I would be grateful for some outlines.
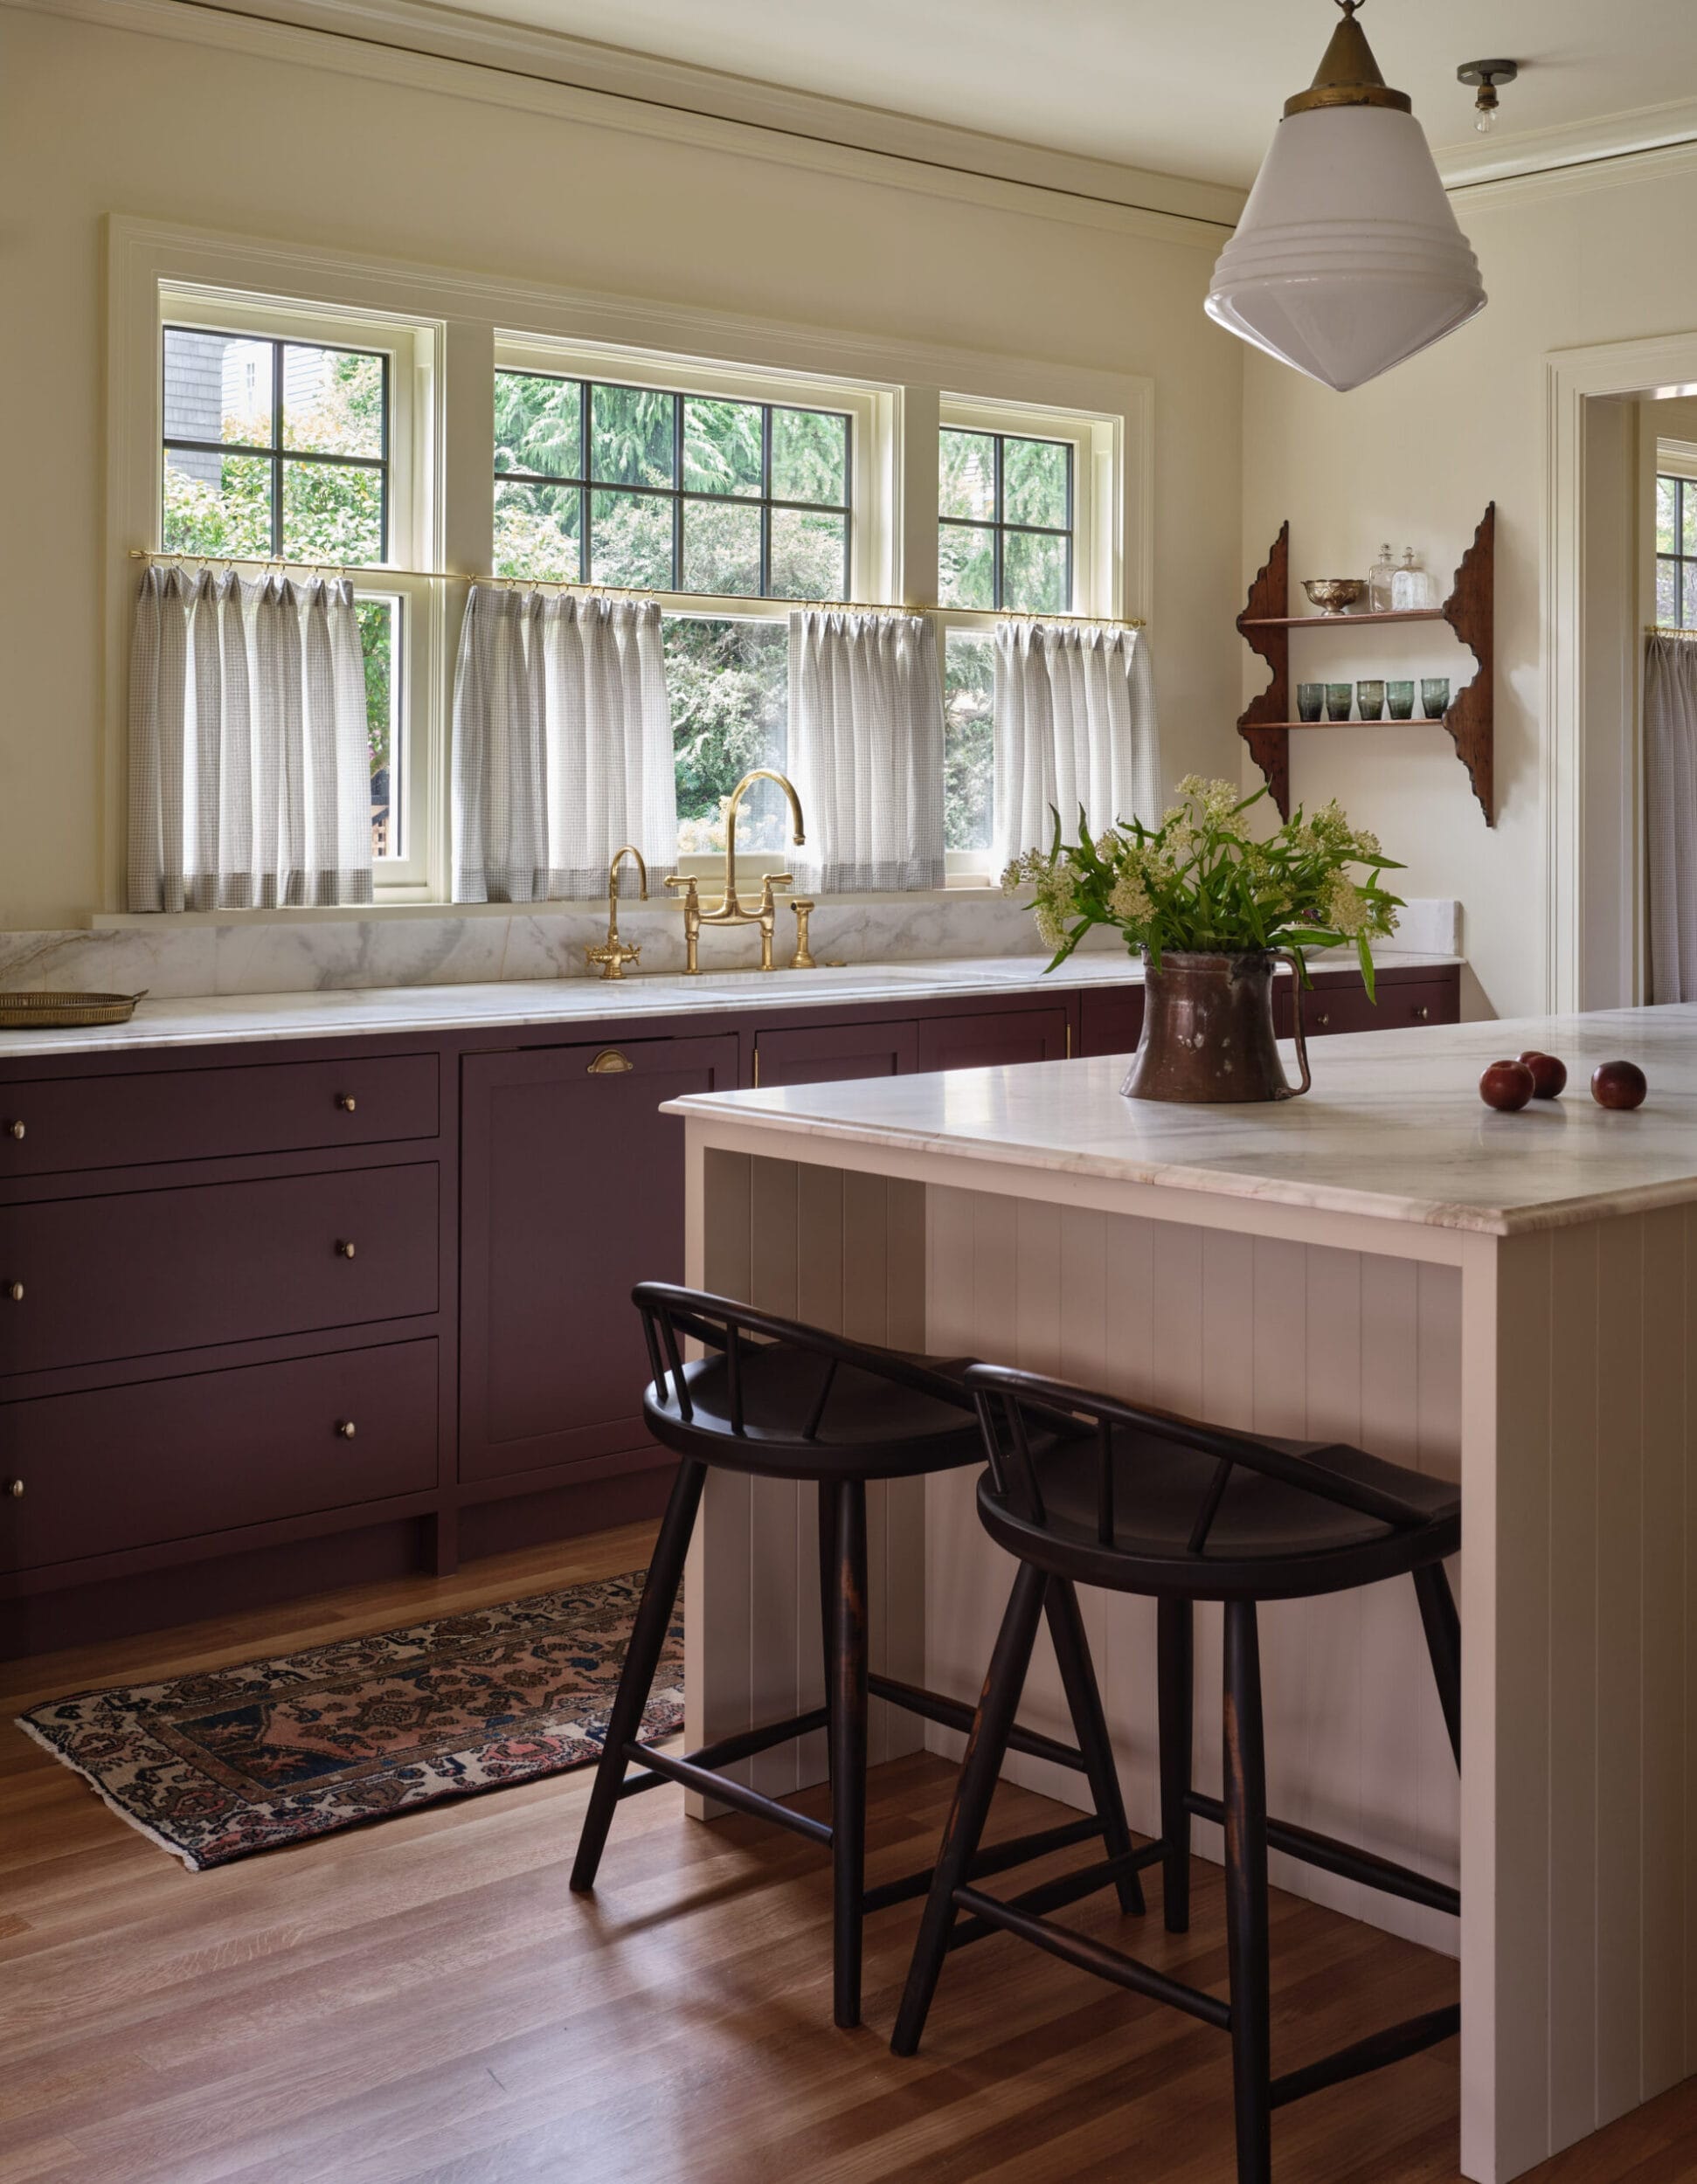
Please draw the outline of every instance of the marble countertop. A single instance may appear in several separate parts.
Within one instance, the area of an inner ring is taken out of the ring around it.
[[[1697,1004],[1335,1036],[1311,1045],[1314,1090],[1291,1102],[1240,1107],[1173,1105],[1121,1098],[1124,1058],[1105,1058],[691,1097],[668,1103],[668,1112],[869,1145],[916,1149],[937,1158],[937,1179],[970,1187],[974,1160],[1504,1236],[1697,1200]],[[1561,1055],[1570,1070],[1566,1095],[1509,1116],[1488,1110],[1477,1096],[1478,1076],[1489,1060],[1537,1047]],[[1638,1061],[1650,1082],[1647,1102],[1637,1112],[1605,1112],[1590,1099],[1588,1079],[1598,1061],[1623,1056]]]
[[[1012,988],[1079,987],[1141,982],[1142,968],[1118,952],[1080,953],[1046,978],[1036,956],[951,959],[765,973],[754,971],[635,976],[616,982],[582,978],[329,990],[143,1001],[126,1025],[85,1029],[0,1031],[0,1061],[210,1044],[633,1020],[658,1015],[725,1013],[1001,994]],[[1455,956],[1385,953],[1385,965],[1438,967],[1456,963]]]

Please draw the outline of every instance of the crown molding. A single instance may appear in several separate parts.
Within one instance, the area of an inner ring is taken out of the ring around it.
[[[1245,192],[1222,185],[1156,174],[633,52],[548,31],[476,18],[425,0],[0,0],[3,8],[258,56],[824,172],[996,209],[1216,250],[1237,218]]]
[[[1697,143],[1697,100],[1685,100],[1541,130],[1493,135],[1467,144],[1435,150],[1434,158],[1447,190],[1472,194],[1487,184],[1540,181],[1571,169],[1585,169]],[[1587,186],[1575,176],[1576,186]]]

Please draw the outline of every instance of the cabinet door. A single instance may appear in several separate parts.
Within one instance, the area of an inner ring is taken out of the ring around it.
[[[905,1074],[918,1068],[918,1026],[911,1021],[760,1031],[757,1035],[755,1053],[756,1082],[763,1089]]]
[[[641,1420],[641,1395],[649,1372],[631,1287],[641,1279],[683,1279],[684,1124],[657,1110],[672,1096],[736,1088],[738,1050],[734,1036],[541,1049],[468,1057],[463,1064],[462,1259],[460,1469],[462,1479],[492,1478],[593,1462],[593,1476],[652,1466],[655,1459]],[[595,1068],[613,1054],[627,1068]]]
[[[1144,991],[1140,983],[1119,986],[1086,989],[1080,994],[1080,1051],[1084,1056],[1131,1054],[1139,1042],[1144,1013]]]
[[[918,1028],[918,1068],[924,1072],[1063,1059],[1069,1053],[1066,1012],[1061,1006],[1042,1008],[1024,1008],[936,1019],[922,1022]]]

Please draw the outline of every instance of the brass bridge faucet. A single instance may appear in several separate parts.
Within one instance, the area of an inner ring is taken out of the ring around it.
[[[736,860],[736,821],[741,801],[753,783],[763,778],[774,782],[786,796],[793,813],[794,846],[805,844],[803,811],[794,786],[781,773],[765,768],[751,771],[738,782],[727,802],[725,818],[725,871],[722,898],[713,909],[702,909],[696,879],[672,874],[664,880],[665,887],[682,890],[687,975],[697,975],[699,936],[703,925],[758,924],[761,935],[761,971],[772,971],[775,916],[774,888],[793,886],[792,874],[767,874],[763,880],[758,907],[745,906],[738,895]],[[799,945],[792,968],[812,967],[807,946],[805,918],[798,917]]]
[[[601,966],[600,976],[603,980],[622,979],[625,964],[639,962],[641,944],[627,944],[621,940],[617,925],[617,890],[620,865],[627,856],[634,858],[640,874],[640,900],[648,899],[647,867],[644,859],[634,844],[620,846],[611,860],[608,875],[608,930],[604,945],[585,947],[586,961]]]

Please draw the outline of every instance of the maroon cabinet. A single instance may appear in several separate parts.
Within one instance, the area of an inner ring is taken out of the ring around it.
[[[437,1479],[438,1344],[426,1339],[251,1367],[213,1372],[0,1405],[0,1467],[6,1492],[0,1530],[0,1571],[22,1571],[302,1514],[430,1491]]]
[[[639,1279],[683,1279],[684,1125],[657,1109],[669,1097],[736,1088],[738,1041],[732,1036],[648,1040],[468,1057],[463,1064],[460,1475],[462,1480],[501,1478],[593,1464],[595,1476],[657,1462],[641,1420],[640,1397],[648,1372],[631,1289]],[[605,1067],[609,1053],[626,1067]]]
[[[762,1089],[883,1076],[910,1072],[918,1067],[918,1026],[910,1020],[758,1031],[755,1042],[755,1081]]]
[[[335,1061],[157,1071],[114,1076],[58,1078],[0,1088],[0,1181],[77,1170],[365,1144],[436,1135],[439,1124],[438,1057],[433,1054],[384,1058],[354,1055]]]
[[[1376,1002],[1368,999],[1363,984],[1354,975],[1340,978],[1336,973],[1319,976],[1303,998],[1305,1031],[1310,1037],[1458,1021],[1459,998],[1458,978],[1406,978],[1382,974],[1377,980]],[[1280,1038],[1292,1035],[1292,983],[1281,974],[1274,986],[1275,1028]]]
[[[1070,1050],[1066,1007],[1057,1006],[1012,1009],[925,1019],[918,1027],[918,1068],[923,1072],[1066,1059]]]
[[[438,1172],[434,1164],[407,1164],[312,1175],[38,1201],[0,1208],[0,1372],[32,1372],[429,1313],[437,1306]]]
[[[1080,996],[1080,1052],[1083,1056],[1129,1054],[1135,1050],[1140,1038],[1144,1010],[1144,993],[1141,983],[1084,990]]]

